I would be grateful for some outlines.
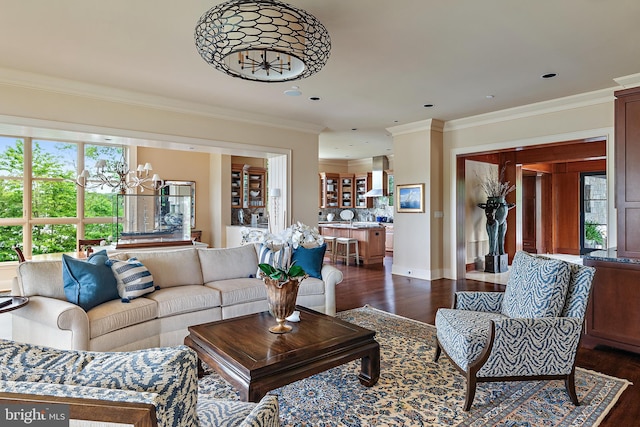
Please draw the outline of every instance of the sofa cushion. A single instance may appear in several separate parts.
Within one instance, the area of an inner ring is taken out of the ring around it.
[[[560,315],[565,303],[570,276],[570,271],[568,263],[554,259],[544,259],[533,256],[523,251],[518,251],[514,257],[503,300],[502,313],[508,317],[521,318],[555,317]]]
[[[18,290],[21,296],[43,296],[67,301],[64,289],[62,274],[62,262],[58,260],[56,261],[29,261],[18,264],[17,273]]]
[[[226,306],[260,300],[266,300],[267,294],[265,285],[261,279],[251,278],[243,278],[239,279],[229,279],[206,283],[205,286],[219,291],[221,296],[221,306]]]
[[[72,303],[78,305],[86,311],[102,303],[118,298],[118,291],[116,285],[116,280],[110,267],[104,263],[108,260],[107,252],[103,250],[92,254],[86,261],[74,258],[65,254],[62,255],[62,274],[64,286],[64,290],[67,300]]]
[[[204,283],[230,279],[241,278],[255,277],[258,267],[258,259],[254,245],[246,245],[233,248],[215,249],[198,249]]]
[[[194,248],[152,252],[148,251],[126,252],[129,258],[135,257],[146,266],[154,277],[154,282],[157,287],[164,288],[176,286],[191,285],[202,285],[203,281],[200,263],[196,248]]]
[[[113,300],[100,305],[87,312],[89,320],[90,338],[92,339],[123,328],[154,319],[158,316],[158,306],[156,302],[145,298],[136,298],[127,304],[123,304],[120,300]]]
[[[117,290],[122,302],[130,302],[131,299],[137,298],[155,291],[154,280],[153,276],[145,266],[134,257],[126,261],[115,260],[113,259],[107,261],[107,265],[109,265],[117,281]]]
[[[312,278],[322,279],[321,272],[325,253],[327,247],[325,242],[321,245],[313,248],[307,248],[300,246],[294,250],[291,262],[303,268],[304,271]]]
[[[497,320],[502,319],[506,316],[498,313],[483,312],[441,308],[437,310],[435,323],[437,331],[437,337],[443,348],[447,348],[447,353],[454,363],[467,372],[467,367],[479,357],[486,346],[491,324],[490,320]]]
[[[147,296],[147,298],[157,303],[158,311],[158,317],[161,318],[183,313],[191,312],[221,306],[221,300],[220,292],[202,285],[191,285],[161,289]]]

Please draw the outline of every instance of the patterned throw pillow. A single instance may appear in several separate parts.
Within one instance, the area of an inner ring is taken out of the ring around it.
[[[139,297],[152,292],[157,289],[154,285],[153,277],[147,268],[135,258],[131,258],[127,261],[113,260],[109,260],[106,264],[110,266],[117,281],[117,287],[119,295],[123,302],[128,302],[132,299]]]
[[[503,299],[502,314],[514,318],[527,318],[556,317],[560,315],[565,303],[570,277],[570,269],[568,263],[555,259],[544,259],[533,256],[523,251],[518,251],[513,260],[510,274]]]
[[[288,269],[291,259],[291,252],[289,246],[284,246],[279,249],[273,250],[263,244],[262,243],[258,251],[258,264],[266,263],[280,269]],[[256,275],[259,279],[261,270],[258,268]]]

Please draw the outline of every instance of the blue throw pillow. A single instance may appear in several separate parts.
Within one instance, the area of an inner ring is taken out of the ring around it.
[[[311,277],[322,279],[321,272],[324,257],[326,249],[326,243],[321,244],[323,245],[313,248],[305,248],[301,246],[294,250],[292,258],[292,264],[294,263],[299,266]]]
[[[105,264],[108,259],[106,250],[102,250],[91,255],[86,261],[73,258],[73,257],[63,254],[62,263],[62,271],[65,295],[68,301],[79,306],[87,311],[96,306],[105,302],[119,298],[115,277],[110,267]]]

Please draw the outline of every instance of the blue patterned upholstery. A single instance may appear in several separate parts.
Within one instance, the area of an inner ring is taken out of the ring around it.
[[[158,348],[128,352],[95,352],[63,350],[5,340],[0,340],[0,387],[5,391],[53,396],[79,397],[113,401],[150,403],[155,406],[159,426],[170,427],[225,426],[270,427],[278,425],[279,416],[277,398],[273,396],[266,396],[259,404],[207,399],[198,402],[197,357],[194,351],[185,346]]]
[[[560,315],[565,303],[570,276],[569,264],[561,260],[537,258],[523,251],[519,251],[514,257],[503,301],[502,313],[509,317],[533,318],[538,317],[554,317]]]
[[[267,395],[257,404],[238,401],[223,401],[215,399],[201,399],[198,403],[198,410],[201,426],[232,427],[279,427],[279,406],[277,397],[272,395]]]
[[[161,397],[157,409],[158,420],[163,420],[162,425],[175,427],[197,425],[196,405],[197,401],[197,358],[194,352],[185,346],[170,348],[159,348],[127,352],[93,352],[61,350],[4,340],[0,342],[0,380],[38,382],[157,393]]]
[[[533,256],[524,252],[518,252],[514,258],[509,279],[505,293],[489,292],[457,292],[454,309],[439,309],[436,315],[437,340],[435,361],[443,350],[456,366],[467,378],[467,399],[464,410],[469,410],[473,401],[476,382],[532,378],[563,378],[569,395],[574,403],[578,404],[574,381],[575,358],[581,334],[592,281],[596,269],[562,261]]]

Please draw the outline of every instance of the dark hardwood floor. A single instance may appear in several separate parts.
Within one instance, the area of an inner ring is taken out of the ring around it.
[[[344,281],[336,287],[336,300],[337,312],[363,306],[367,304],[379,309],[434,325],[437,308],[451,306],[454,292],[461,290],[503,291],[505,286],[466,279],[456,281],[445,279],[430,281],[391,275],[392,258],[386,256],[384,265],[372,266],[344,266],[341,262],[336,265],[344,274]],[[640,355],[604,347],[598,347],[592,350],[580,347],[576,361],[579,367],[626,379],[635,384],[640,384]],[[640,426],[640,388],[636,385],[630,385],[623,393],[613,409],[600,425],[605,427]]]

